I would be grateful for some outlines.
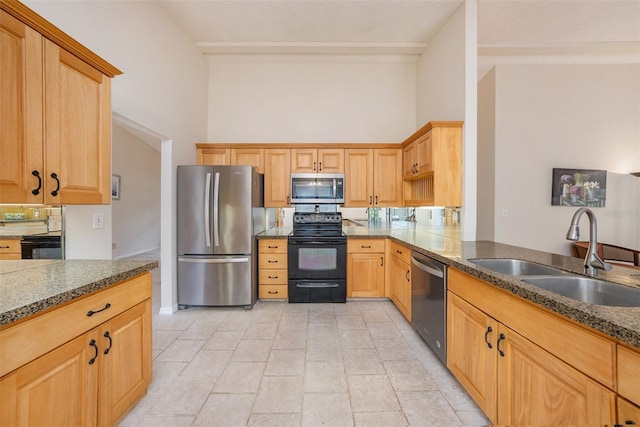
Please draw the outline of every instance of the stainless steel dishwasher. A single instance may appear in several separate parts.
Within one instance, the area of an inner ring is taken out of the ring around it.
[[[411,277],[412,281],[412,325],[442,362],[446,365],[446,265],[420,253],[412,251]]]

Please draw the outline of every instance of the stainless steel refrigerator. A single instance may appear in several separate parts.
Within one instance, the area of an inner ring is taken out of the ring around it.
[[[251,309],[257,299],[257,245],[255,236],[264,230],[266,225],[263,192],[263,176],[250,166],[177,166],[177,229],[178,279],[177,286],[179,306],[244,306]]]

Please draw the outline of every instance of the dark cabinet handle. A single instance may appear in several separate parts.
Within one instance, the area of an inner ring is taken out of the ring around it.
[[[381,262],[380,266],[384,266],[384,258],[382,255],[380,258]]]
[[[499,353],[502,358],[503,356],[504,358],[505,354],[500,348],[500,344],[502,340],[506,339],[505,335],[501,333],[497,342],[497,348]]]
[[[108,354],[112,346],[112,336],[111,338],[109,331],[105,332],[103,336],[109,340],[109,344],[108,348],[105,349],[103,353],[106,355]]]
[[[94,364],[98,356],[98,348],[96,344],[96,341],[92,339],[89,344],[92,348],[93,346],[95,351],[94,357],[90,359],[88,363],[90,365]]]
[[[278,260],[267,260],[268,263],[278,263]]]
[[[398,250],[396,250],[396,253],[400,254],[401,255],[402,255],[402,251]]]
[[[268,294],[277,294],[280,292],[278,291],[268,291]]]
[[[375,203],[377,206],[378,202],[378,197],[376,194],[375,199]]]
[[[626,420],[625,419],[624,424],[614,424],[614,427],[623,427],[625,425],[636,425],[636,423],[632,420]]]
[[[372,196],[369,196],[369,205],[373,204],[372,203]]]
[[[56,173],[51,173],[51,179],[52,177],[55,181],[56,179],[56,189],[54,189],[51,193],[51,195],[55,197],[56,196],[58,195],[58,192],[60,188],[60,181]]]
[[[287,196],[286,203],[288,205],[290,205],[290,196]]]
[[[362,249],[367,248],[371,248],[371,245],[361,245],[361,248],[364,248]]]
[[[409,277],[410,273],[410,270],[407,270],[406,275],[405,274],[407,281],[410,281],[410,275]]]
[[[33,170],[32,173],[33,176],[37,177],[38,181],[38,186],[36,189],[32,190],[32,194],[34,195],[38,195],[42,186],[42,179],[38,170]]]
[[[268,246],[269,249],[276,249],[279,247],[277,246]]]
[[[268,276],[269,279],[276,279],[280,276]]]
[[[319,162],[319,171],[322,171],[322,162]]]
[[[487,329],[487,332],[486,330],[484,338],[486,345],[487,343],[488,348],[491,349],[493,347],[491,343],[487,340],[488,334],[492,332],[493,330],[491,326],[490,325]]]
[[[95,311],[91,310],[87,312],[87,316],[90,317],[95,314],[106,310],[111,307],[111,305],[110,303],[106,303],[104,307],[104,308]]]
[[[0,249],[8,249],[11,247],[9,246],[0,246]]]
[[[314,162],[313,165],[313,170],[316,171],[316,164],[318,163]]]

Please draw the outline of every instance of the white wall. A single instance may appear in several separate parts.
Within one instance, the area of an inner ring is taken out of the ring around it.
[[[640,64],[601,65],[496,65],[494,83],[481,81],[481,86],[495,84],[495,169],[494,240],[562,254],[569,254],[569,243],[564,237],[575,209],[550,205],[551,176],[553,167],[596,169],[608,170],[606,207],[593,209],[598,219],[598,237],[600,241],[637,248],[640,241],[640,179],[627,174],[640,168]],[[587,221],[583,219],[581,239],[588,239]],[[478,169],[491,168],[490,159],[485,159]],[[486,96],[491,96],[490,91],[481,91]],[[484,140],[479,146],[492,143]],[[492,120],[488,113],[483,119]],[[494,78],[490,73],[485,78]]]
[[[400,142],[415,131],[415,63],[410,57],[371,55],[214,55],[210,57],[208,142]]]
[[[495,233],[495,192],[494,188],[495,182],[495,115],[496,111],[495,88],[495,69],[491,69],[478,84],[478,121],[477,160],[478,164],[477,177],[477,240],[493,240]]]
[[[138,254],[160,248],[160,196],[161,156],[159,151],[143,141],[121,126],[114,124],[112,136],[112,173],[120,175],[121,179],[121,189],[120,200],[112,200],[112,241],[116,246],[112,253],[114,258],[120,258]]]

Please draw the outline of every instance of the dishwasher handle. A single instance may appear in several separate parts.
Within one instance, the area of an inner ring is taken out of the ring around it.
[[[444,273],[443,269],[433,263],[423,259],[418,259],[414,256],[412,256],[412,265],[426,272],[439,278],[444,278]]]

